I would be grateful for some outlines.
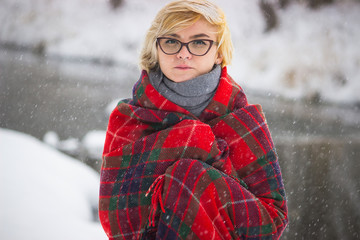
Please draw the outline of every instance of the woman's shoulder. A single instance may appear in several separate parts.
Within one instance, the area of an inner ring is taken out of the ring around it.
[[[236,92],[244,92],[243,88],[241,87],[239,83],[234,80],[229,74],[227,70],[227,67],[223,67],[221,75],[220,80],[224,82],[227,88],[232,89]]]
[[[228,107],[230,111],[234,110],[234,109],[243,107],[247,105],[248,103],[246,95],[242,87],[228,74],[227,69],[228,68],[224,67],[221,75],[220,82],[218,88],[218,90],[215,96],[216,100],[220,102]]]

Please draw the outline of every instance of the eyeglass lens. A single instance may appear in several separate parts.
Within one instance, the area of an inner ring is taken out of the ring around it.
[[[186,44],[184,44],[179,41],[175,39],[165,38],[159,38],[159,43],[162,50],[167,54],[174,54],[178,53],[183,45],[187,46],[189,52],[194,55],[205,55],[208,51],[212,45],[212,41],[210,40],[193,40]]]

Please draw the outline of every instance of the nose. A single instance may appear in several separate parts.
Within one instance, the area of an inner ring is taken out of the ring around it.
[[[177,56],[180,59],[186,59],[186,58],[190,60],[192,57],[192,55],[188,50],[186,46],[182,46],[182,47],[178,53]]]

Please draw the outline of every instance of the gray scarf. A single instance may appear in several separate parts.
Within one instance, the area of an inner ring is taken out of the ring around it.
[[[149,81],[159,93],[169,100],[178,105],[184,108],[192,113],[196,116],[199,116],[209,103],[214,95],[218,85],[221,74],[221,66],[216,64],[212,71],[208,73],[199,76],[193,79],[187,81],[181,82],[175,82],[169,79],[164,75],[160,69],[149,73]]]

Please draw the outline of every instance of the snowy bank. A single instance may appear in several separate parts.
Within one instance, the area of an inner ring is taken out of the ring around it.
[[[2,195],[0,202],[1,207],[0,216],[0,239],[20,240],[24,239],[35,240],[47,239],[60,240],[83,239],[92,240],[107,239],[96,217],[98,201],[99,175],[89,167],[82,163],[47,146],[38,140],[25,134],[5,129],[0,129],[0,161],[1,165],[0,188]]]
[[[300,4],[293,4],[284,10],[277,9],[280,26],[269,33],[264,33],[265,23],[258,6],[259,1],[235,0],[220,1],[215,0],[227,15],[235,46],[234,62],[228,69],[232,76],[245,88],[263,93],[271,93],[290,98],[319,98],[326,101],[338,103],[360,103],[360,49],[358,45],[360,38],[359,24],[360,20],[360,4],[355,1],[346,0],[315,10],[311,10]],[[111,8],[108,1],[74,0],[37,0],[33,1],[21,0],[1,0],[0,5],[0,44],[21,46],[36,48],[47,56],[55,56],[67,59],[95,59],[99,61],[136,65],[144,35],[156,13],[168,0],[125,0],[124,5],[115,10]]]

